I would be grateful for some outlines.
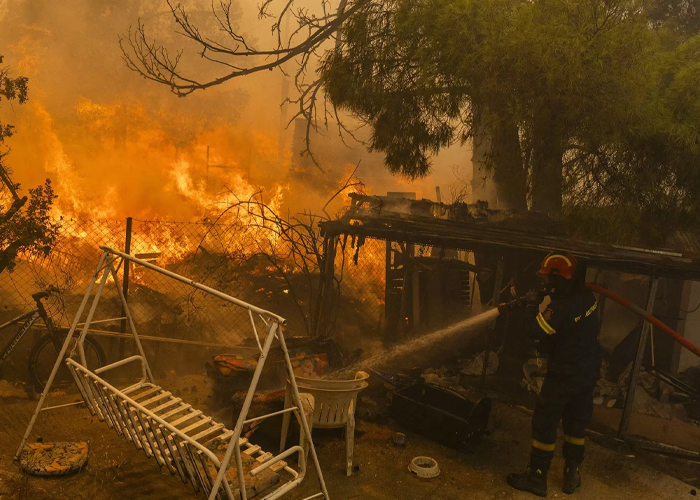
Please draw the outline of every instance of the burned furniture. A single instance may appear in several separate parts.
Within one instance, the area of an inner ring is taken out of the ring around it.
[[[102,255],[34,413],[17,452],[18,457],[27,440],[69,346],[73,345],[67,364],[90,412],[128,440],[172,474],[178,474],[183,482],[190,482],[195,490],[203,492],[209,499],[244,499],[275,487],[263,499],[268,500],[279,498],[303,482],[307,471],[306,449],[310,452],[321,491],[306,498],[329,498],[313,443],[308,417],[313,411],[313,397],[300,395],[282,330],[284,318],[127,254],[101,246]],[[247,310],[260,355],[244,404],[232,431],[156,384],[147,361],[131,314],[120,285],[117,270],[121,264],[132,262]],[[282,413],[295,415],[300,427],[300,443],[283,451],[275,457],[241,437],[243,426],[251,421],[247,416],[266,359],[274,339],[278,339],[285,360],[293,404],[281,411],[252,418],[257,421]],[[138,354],[92,371],[87,368],[83,343],[108,278],[113,280],[120,297]],[[141,380],[120,390],[105,379],[106,372],[129,364],[135,364],[140,368]],[[74,334],[97,281],[100,281],[77,342],[73,342]],[[286,460],[294,454],[298,455],[299,468],[292,468]],[[259,334],[256,318],[264,330]],[[236,461],[229,467],[232,457]],[[285,473],[287,481],[282,482]]]
[[[476,439],[486,433],[491,409],[491,401],[483,394],[465,391],[459,391],[436,384],[420,382],[399,389],[392,395],[391,414],[394,419],[427,436],[447,446],[458,449],[466,447]]]

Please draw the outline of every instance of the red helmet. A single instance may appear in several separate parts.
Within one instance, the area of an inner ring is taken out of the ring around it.
[[[542,263],[539,273],[543,275],[557,274],[560,275],[566,279],[572,279],[576,270],[576,260],[574,256],[568,253],[564,253],[552,252],[546,256]]]

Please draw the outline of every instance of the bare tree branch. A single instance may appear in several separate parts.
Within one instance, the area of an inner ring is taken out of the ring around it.
[[[143,22],[139,19],[135,28],[131,27],[119,40],[126,66],[147,79],[168,86],[177,96],[186,96],[194,92],[223,84],[233,79],[276,68],[287,76],[285,65],[295,61],[294,81],[298,96],[284,101],[297,109],[288,124],[301,117],[307,121],[303,156],[308,156],[319,169],[323,170],[311,147],[311,134],[318,131],[318,119],[327,129],[329,118],[338,122],[338,132],[345,144],[344,133],[357,141],[356,134],[343,124],[337,111],[332,105],[329,110],[327,99],[322,90],[322,83],[317,77],[308,82],[307,76],[316,70],[318,61],[330,50],[340,50],[341,42],[339,30],[343,22],[364,6],[375,0],[340,0],[336,8],[332,8],[328,0],[318,0],[319,15],[311,13],[309,8],[295,6],[295,0],[264,0],[258,8],[258,18],[272,19],[271,32],[275,41],[266,48],[256,47],[236,26],[235,11],[230,0],[220,0],[216,3],[212,2],[211,13],[220,31],[226,35],[229,43],[216,39],[210,34],[203,34],[191,20],[184,6],[167,0],[173,20],[179,28],[178,33],[196,44],[199,56],[224,70],[223,74],[207,79],[201,79],[197,76],[187,76],[190,72],[181,68],[184,53],[180,50],[171,55],[169,49],[148,36]],[[289,33],[285,33],[286,27],[292,20],[296,25]],[[323,110],[318,112],[319,99],[323,99]],[[328,49],[327,42],[334,42]]]

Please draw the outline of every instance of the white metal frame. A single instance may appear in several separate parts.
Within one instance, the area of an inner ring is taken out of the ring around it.
[[[302,482],[306,472],[306,451],[310,452],[318,478],[321,491],[304,499],[322,498],[330,500],[311,436],[310,428],[296,381],[282,328],[286,321],[283,317],[259,308],[214,289],[132,256],[101,245],[103,252],[42,394],[15,456],[17,460],[27,441],[78,326],[83,328],[69,357],[75,356],[76,347],[80,362],[70,358],[65,360],[89,410],[158,462],[159,466],[166,466],[172,474],[178,473],[185,482],[188,478],[198,492],[201,485],[210,500],[224,497],[234,500],[234,494],[224,474],[234,456],[237,471],[240,500],[248,500],[242,464],[241,447],[260,464],[249,472],[252,477],[269,468],[283,469],[292,475],[292,479],[265,496],[262,500],[273,500],[282,496]],[[156,385],[144,352],[127,302],[120,285],[115,264],[120,259],[142,266],[240,307],[247,309],[260,354],[247,395],[233,431],[226,430],[224,426],[215,422]],[[113,277],[137,350],[139,354],[116,362],[91,372],[87,366],[83,345],[105,285],[109,276]],[[285,410],[246,420],[263,367],[276,337],[283,353],[294,406]],[[293,446],[276,456],[264,452],[241,437],[244,424],[286,412],[292,412],[299,422],[301,438],[299,445]],[[141,364],[142,378],[140,382],[122,390],[117,389],[105,381],[100,374],[123,365],[137,361]],[[166,420],[167,414],[159,413],[160,407],[170,404],[174,409],[168,413],[182,411],[184,416],[178,419],[188,423],[195,420],[195,424],[183,429]],[[230,439],[222,461],[204,445],[213,439]],[[261,344],[253,315],[257,315],[266,325],[267,331]],[[282,461],[295,453],[299,453],[299,472],[294,470]],[[85,321],[80,322],[94,287],[100,281]],[[205,460],[210,460],[218,471],[215,479],[209,475]],[[206,429],[193,436],[187,434],[198,425],[197,430]],[[158,399],[158,407],[152,405]]]

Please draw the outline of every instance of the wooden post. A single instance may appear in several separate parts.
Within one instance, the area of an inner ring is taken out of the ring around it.
[[[392,283],[391,275],[392,259],[392,241],[386,239],[385,244],[386,251],[385,256],[385,291],[384,306],[383,326],[382,331],[385,339],[387,336],[389,325],[390,290]]]
[[[418,267],[414,265],[411,270],[411,274],[412,282],[411,280],[412,298],[412,309],[413,329],[414,333],[420,326],[420,306],[421,308],[420,299],[420,275]]]
[[[629,383],[622,416],[618,431],[618,437],[622,439],[627,435],[628,428],[634,401],[638,377],[641,367],[648,337],[651,325],[648,321],[644,321],[638,344],[636,356],[633,362]],[[654,303],[658,286],[658,278],[651,276],[651,284],[648,296],[646,312],[649,314],[653,314]]]
[[[325,337],[328,335],[331,324],[331,320],[334,306],[334,276],[337,238],[334,236],[328,236],[324,242],[324,273],[321,291],[319,298],[321,306],[319,317],[319,327],[315,334]]]
[[[412,306],[412,296],[408,292],[412,284],[412,279],[411,275],[412,271],[414,251],[414,244],[408,242],[402,256],[403,275],[402,284],[400,310],[398,328],[398,332],[399,337],[404,338],[410,330],[415,327],[412,324],[412,317],[409,321],[409,310]]]

